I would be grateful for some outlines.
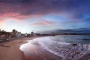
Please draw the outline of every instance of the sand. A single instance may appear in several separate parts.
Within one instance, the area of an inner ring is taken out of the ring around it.
[[[62,58],[58,56],[57,56],[54,54],[42,48],[40,44],[36,43],[38,44],[34,43],[36,44],[29,44],[29,46],[26,45],[25,47],[24,45],[25,49],[21,49],[24,51],[25,56],[25,60],[62,60]]]
[[[22,38],[20,39],[15,40],[8,42],[6,42],[2,44],[0,44],[0,60],[25,60],[25,57],[23,52],[22,51],[21,52],[19,48],[21,44],[26,43],[25,39],[26,40],[31,39],[33,38]]]
[[[12,41],[6,42],[2,44],[0,44],[0,60],[62,60],[62,58],[55,55],[47,51],[38,45],[36,44],[37,45],[33,45],[33,47],[30,47],[30,54],[29,55],[24,52],[22,52],[19,48],[21,47],[19,46],[28,42],[25,40],[32,40],[32,39],[37,37],[33,37],[31,38],[25,38],[17,39]]]

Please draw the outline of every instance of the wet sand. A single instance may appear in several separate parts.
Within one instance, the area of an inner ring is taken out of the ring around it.
[[[26,43],[26,40],[31,39],[33,38],[20,38],[22,39],[13,40],[15,41],[6,42],[2,44],[0,44],[0,60],[25,60],[25,57],[23,52],[22,51],[21,52],[19,48],[21,44]]]
[[[25,59],[26,60],[62,60],[62,58],[58,56],[54,55],[56,54],[51,53],[48,51],[44,49],[38,44],[29,44],[29,47],[28,45],[24,46],[24,50],[22,47],[22,51],[24,51]]]

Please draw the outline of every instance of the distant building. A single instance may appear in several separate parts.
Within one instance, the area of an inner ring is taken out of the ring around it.
[[[25,33],[25,37],[27,37],[27,35],[29,34]]]
[[[37,34],[33,32],[31,32],[31,37],[37,36]]]
[[[16,35],[17,39],[18,38],[22,37],[21,32],[17,32]]]
[[[17,37],[18,38],[22,37],[22,36],[21,32],[16,31],[18,30],[13,29],[12,31],[13,37]]]
[[[13,37],[16,37],[16,34],[17,32],[14,28],[12,31]]]
[[[0,30],[1,32],[1,28]]]
[[[31,32],[31,36],[34,36],[34,32]]]

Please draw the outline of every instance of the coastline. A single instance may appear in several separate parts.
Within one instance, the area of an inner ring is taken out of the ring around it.
[[[23,45],[21,44],[26,43],[26,40],[30,39],[28,40],[30,40],[34,38],[34,37],[30,38],[24,38],[18,39],[11,41],[0,44],[0,60],[25,60],[25,57],[23,52],[19,50],[21,49],[19,49],[20,45]]]
[[[37,43],[33,44],[29,44],[29,45],[28,47],[28,42],[25,47],[25,44],[22,49],[19,49],[24,52],[25,58],[25,60],[62,60],[62,57],[60,57],[42,48],[40,44]],[[24,49],[23,50],[23,48],[24,48]]]
[[[29,43],[28,47],[24,46],[26,50],[27,48],[27,51],[26,52],[21,50],[20,47],[22,46],[20,45],[27,44],[27,40],[32,40],[36,38],[40,38],[38,37],[28,37],[30,38],[26,37],[28,38],[22,38],[14,40],[0,44],[0,60],[62,60],[62,57],[60,57],[42,48],[40,44],[36,43],[32,44],[31,42],[31,46]],[[90,53],[87,54],[78,59],[78,60],[82,60],[85,59],[83,60],[90,58]]]
[[[27,43],[26,39],[27,40],[33,40],[35,38],[40,38],[38,37],[28,37],[30,38],[27,37],[25,38],[21,38],[14,40],[6,42],[0,44],[0,60],[27,60],[25,55],[23,51],[20,50],[20,46],[23,44]],[[30,59],[28,60],[45,60],[44,58],[46,58],[46,60],[50,60],[52,59],[55,60],[61,60],[61,58],[57,56],[52,53],[51,53],[48,51],[47,51],[41,47],[39,47],[41,46],[36,44],[35,47],[36,45],[35,49],[34,47],[30,49],[37,50],[38,55],[37,56],[35,51],[35,53],[33,52],[31,52],[33,53],[28,56]],[[45,36],[39,36],[42,37],[47,37]]]
[[[38,51],[34,51],[36,52],[29,54],[31,55],[25,55],[25,60],[62,60],[62,58],[58,56],[57,56],[54,54],[44,49],[39,49],[39,53]]]

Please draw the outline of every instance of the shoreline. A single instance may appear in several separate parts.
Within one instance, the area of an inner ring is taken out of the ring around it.
[[[22,38],[10,41],[3,43],[0,45],[0,60],[62,60],[63,58],[56,55],[50,52],[43,48],[40,44],[36,43],[27,45],[27,46],[28,47],[24,46],[26,48],[23,48],[27,50],[22,50],[20,49],[21,45],[25,44],[29,44],[27,42],[27,40],[32,40],[36,38],[41,38],[39,37],[28,37],[30,38],[26,37],[26,38]],[[88,54],[86,54],[77,60],[81,60],[90,58],[90,53]]]
[[[27,42],[25,45],[24,43],[24,45],[20,50],[24,52],[25,58],[25,60],[62,60],[62,57],[60,57],[42,48],[40,44],[37,43],[33,44],[29,44],[29,46]],[[23,48],[24,48],[24,49],[23,50]]]
[[[0,60],[25,60],[25,57],[23,52],[19,50],[21,49],[19,49],[20,45],[21,45],[25,43],[26,43],[26,41],[27,39],[31,40],[35,38],[36,37],[31,37],[29,38],[23,38],[10,41],[2,43],[1,45],[0,43]]]

